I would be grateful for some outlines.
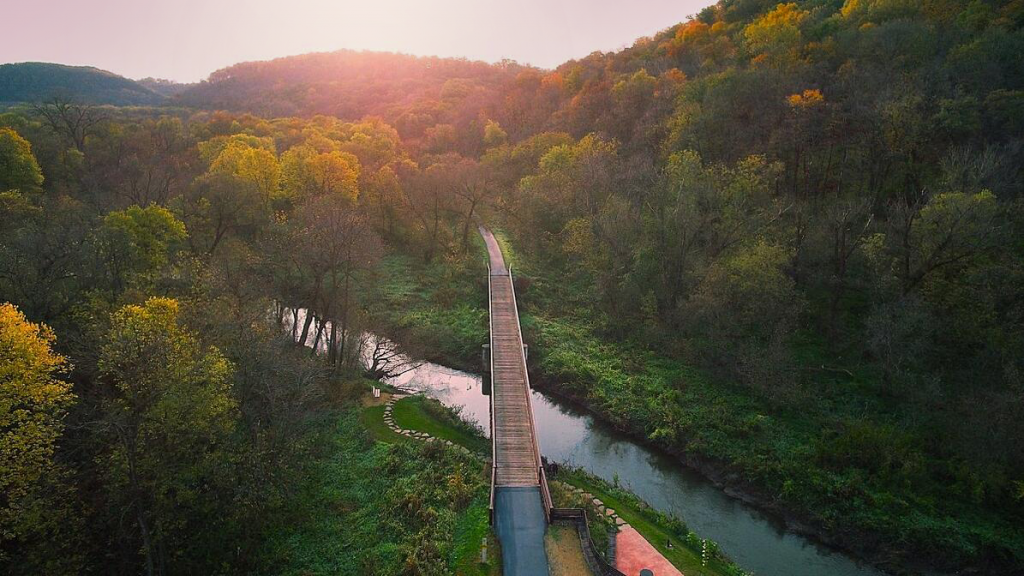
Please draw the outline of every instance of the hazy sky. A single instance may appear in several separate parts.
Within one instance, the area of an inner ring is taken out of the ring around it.
[[[215,70],[237,62],[342,48],[395,51],[421,55],[458,56],[491,61],[509,58],[547,68],[597,50],[612,50],[631,44],[635,38],[649,35],[682,21],[713,1],[701,0],[277,0],[2,0],[5,24],[0,39],[0,62],[44,61],[76,65],[91,65],[133,78],[152,76],[190,82],[204,78]]]

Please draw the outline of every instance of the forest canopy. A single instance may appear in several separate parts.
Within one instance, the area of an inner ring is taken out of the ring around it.
[[[17,106],[0,115],[0,303],[0,432],[20,440],[0,483],[13,497],[0,502],[0,565],[14,574],[99,569],[155,573],[244,573],[276,560],[267,548],[309,451],[310,421],[353,398],[365,334],[380,331],[425,348],[445,337],[467,365],[478,357],[475,300],[457,282],[481,259],[471,239],[478,221],[488,221],[514,247],[532,363],[549,387],[663,449],[710,461],[732,480],[837,542],[896,572],[924,567],[996,574],[1024,571],[1024,91],[1024,0],[724,0],[617,53],[595,53],[548,71],[524,65],[345,51],[237,64],[169,97],[172,107],[117,108],[64,97]],[[398,530],[360,559],[428,574],[451,570],[442,553],[454,545],[433,529],[429,540]],[[397,257],[445,279],[425,310],[381,311],[382,288]],[[439,511],[411,505],[410,526],[431,526],[430,513],[453,519],[464,499],[431,494]],[[325,352],[315,359],[296,339]]]

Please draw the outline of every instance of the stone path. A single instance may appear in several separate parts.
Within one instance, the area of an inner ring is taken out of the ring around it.
[[[393,414],[393,406],[400,399],[409,396],[406,394],[392,394],[385,404],[384,415],[384,422],[392,431],[403,436],[428,442],[437,442],[451,447],[466,454],[472,454],[472,451],[449,440],[441,439],[430,435],[424,432],[402,428],[395,422]]]

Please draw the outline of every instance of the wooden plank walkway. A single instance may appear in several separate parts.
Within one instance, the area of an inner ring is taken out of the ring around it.
[[[539,471],[535,448],[535,434],[529,403],[529,391],[526,381],[521,337],[514,307],[511,280],[507,270],[492,271],[491,280],[492,357],[492,387],[495,426],[494,435],[497,467],[495,481],[496,486],[538,486],[540,482]]]
[[[495,460],[494,487],[525,487],[546,484],[540,470],[541,462],[530,400],[530,390],[521,333],[511,275],[505,266],[499,246],[490,232],[481,227],[480,232],[487,245],[490,261],[490,309],[491,335],[492,403],[492,436],[494,443]]]

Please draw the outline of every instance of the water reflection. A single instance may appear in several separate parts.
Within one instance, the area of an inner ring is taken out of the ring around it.
[[[759,576],[881,576],[881,572],[816,544],[799,535],[786,531],[782,525],[714,486],[709,480],[670,457],[641,445],[566,403],[534,391],[532,398],[542,453],[551,460],[578,466],[610,482],[616,481],[662,512],[680,517],[698,534],[716,541],[726,553],[744,569]],[[388,383],[399,387],[423,392],[452,407],[460,407],[463,415],[489,433],[489,401],[482,393],[481,377],[433,363],[412,363],[406,357],[392,358],[395,376],[388,379]],[[373,334],[360,337],[364,362],[370,366],[377,339]],[[300,309],[297,315],[300,326],[305,317]],[[290,325],[292,319],[289,314],[285,324]],[[313,345],[311,336],[305,345]]]
[[[549,459],[581,467],[608,481],[617,481],[659,510],[683,518],[692,530],[719,543],[722,549],[742,567],[760,576],[880,576],[881,572],[816,544],[799,535],[786,531],[783,526],[735,498],[730,497],[704,477],[667,456],[639,444],[573,407],[534,390],[533,404],[542,452]],[[487,429],[489,418],[487,397],[481,393],[481,381],[478,376],[430,363],[426,363],[390,381],[403,387],[424,392],[448,405],[461,407],[463,415]]]

